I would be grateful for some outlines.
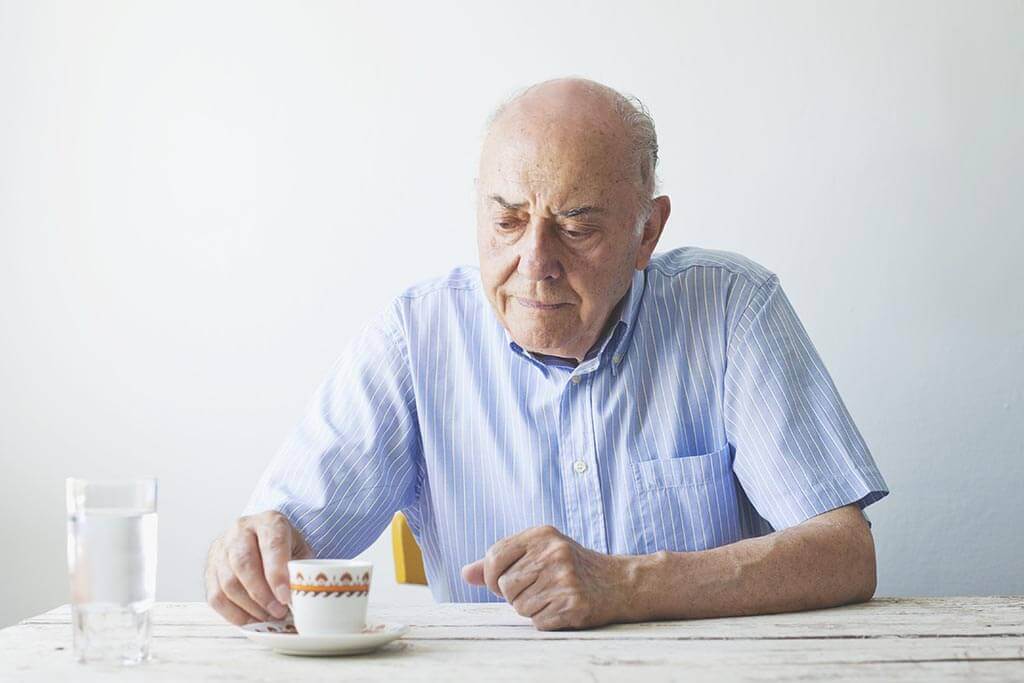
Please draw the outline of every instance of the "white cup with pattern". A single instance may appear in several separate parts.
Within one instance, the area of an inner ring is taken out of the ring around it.
[[[372,576],[372,562],[338,559],[308,559],[288,561],[291,597],[291,608],[297,632],[301,635],[325,635],[362,632],[365,628],[369,588]]]

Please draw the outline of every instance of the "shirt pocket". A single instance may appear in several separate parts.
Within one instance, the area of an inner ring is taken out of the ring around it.
[[[726,444],[717,450],[707,453],[632,462],[636,506],[640,513],[641,528],[638,532],[638,550],[643,553],[662,551],[692,551],[712,548],[739,540],[741,536],[735,478],[733,474],[730,447]]]

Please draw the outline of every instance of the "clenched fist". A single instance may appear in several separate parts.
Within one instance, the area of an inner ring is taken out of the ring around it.
[[[304,559],[312,557],[312,551],[301,535],[281,513],[268,511],[240,518],[223,535],[212,543],[208,556],[205,577],[207,600],[216,611],[231,623],[237,625],[283,618],[286,614],[290,595],[287,562],[291,559]]]
[[[632,558],[628,556],[607,555],[586,549],[551,526],[542,526],[529,529],[496,542],[487,552],[485,557],[462,567],[463,579],[474,585],[485,585],[497,595],[505,598],[520,615],[531,618],[537,628],[543,630],[589,628],[615,622],[631,621],[629,598],[634,580]]]

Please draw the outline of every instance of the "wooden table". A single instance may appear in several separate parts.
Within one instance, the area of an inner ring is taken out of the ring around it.
[[[153,661],[128,669],[74,663],[71,653],[69,610],[65,605],[0,632],[0,680],[33,681],[243,681],[315,681],[492,680],[571,681],[669,680],[692,681],[801,679],[826,680],[933,681],[956,680],[1024,681],[1024,597],[876,599],[866,604],[794,614],[622,625],[580,632],[540,632],[504,604],[444,604],[425,606],[369,605],[371,619],[413,625],[405,637],[372,654],[351,657],[315,658],[281,656],[251,643],[202,603],[161,603],[154,608]]]

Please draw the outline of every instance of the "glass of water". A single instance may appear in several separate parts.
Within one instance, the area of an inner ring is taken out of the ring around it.
[[[67,549],[70,581],[74,652],[78,662],[101,661],[135,665],[148,659],[151,628],[150,612],[155,598],[157,555],[157,482],[155,478],[109,481],[68,478],[66,484],[68,523]]]

